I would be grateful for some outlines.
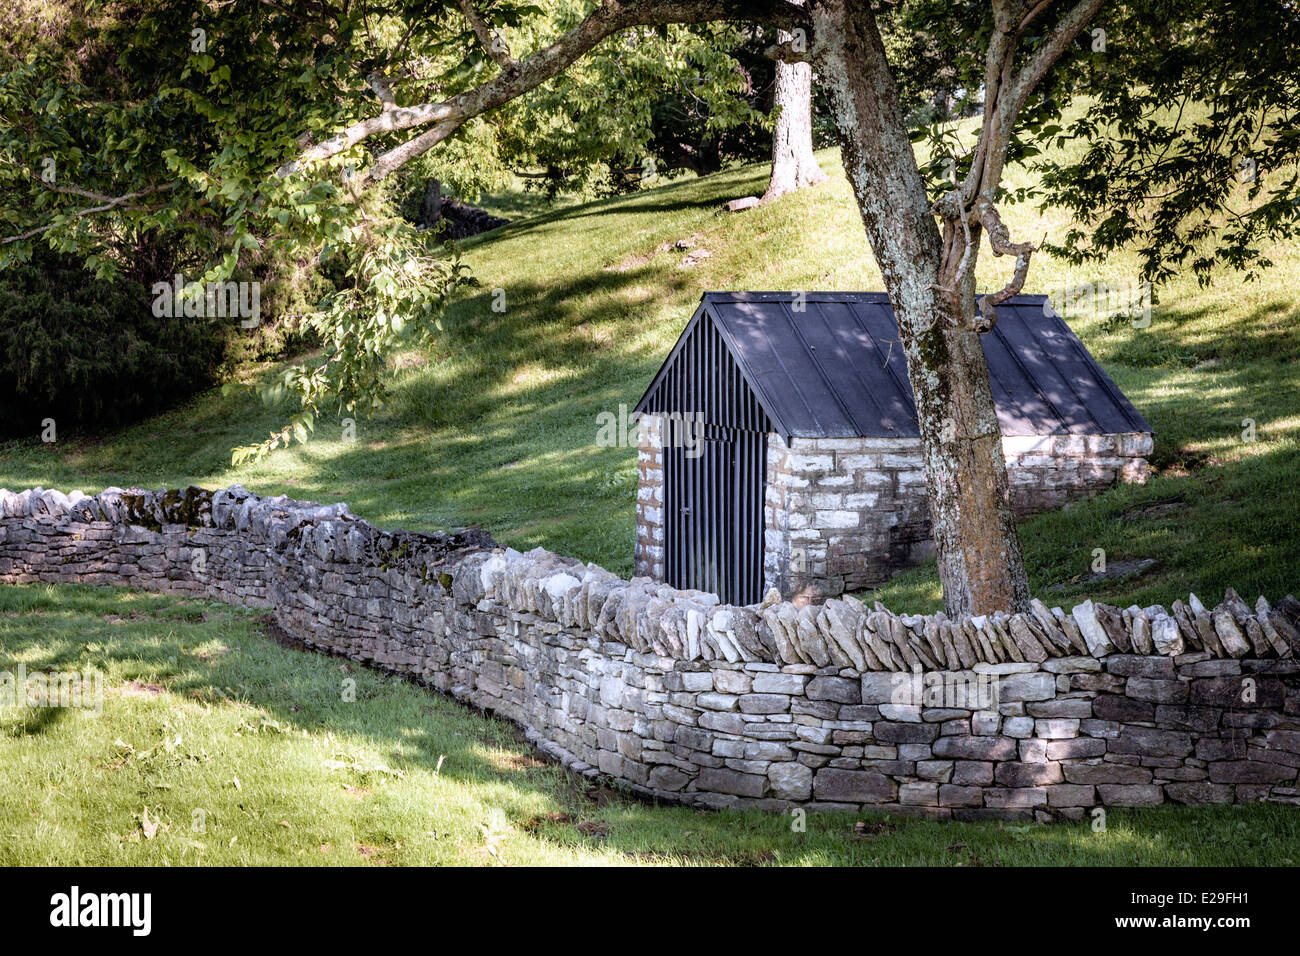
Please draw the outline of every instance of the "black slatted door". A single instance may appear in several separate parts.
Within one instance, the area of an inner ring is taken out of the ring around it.
[[[689,449],[669,443],[664,447],[666,580],[671,586],[713,592],[725,603],[740,605],[757,603],[762,596],[763,502],[767,443],[766,433],[708,428],[698,456],[688,455]]]

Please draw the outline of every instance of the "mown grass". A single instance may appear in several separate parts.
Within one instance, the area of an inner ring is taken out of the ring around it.
[[[512,725],[483,716],[411,683],[332,658],[281,646],[263,633],[263,615],[218,604],[84,586],[0,587],[0,670],[100,672],[103,676],[102,712],[0,706],[0,865],[527,865],[1130,865],[1294,865],[1300,861],[1300,815],[1283,805],[1111,812],[1101,833],[1088,822],[1051,826],[1005,823],[959,824],[870,819],[842,813],[806,816],[806,832],[798,832],[790,816],[750,812],[713,813],[647,804],[579,778],[537,757]],[[354,701],[345,700],[345,681],[355,681]]]
[[[1274,806],[1111,813],[1108,829],[893,822],[855,837],[853,816],[810,816],[806,833],[792,833],[788,818],[646,806],[537,761],[515,730],[404,682],[280,647],[261,635],[259,617],[232,608],[93,589],[0,588],[0,651],[32,668],[95,665],[110,675],[104,714],[0,712],[0,863],[429,863],[1282,864],[1299,860],[1294,809]],[[111,434],[0,444],[0,486],[97,490],[108,485],[244,484],[259,493],[343,501],[377,524],[422,529],[479,524],[516,548],[539,545],[631,572],[635,452],[596,446],[597,414],[634,404],[706,289],[879,289],[881,284],[834,152],[824,152],[830,183],[740,215],[718,215],[723,200],[762,191],[766,170],[755,165],[611,200],[547,211],[465,244],[480,284],[452,307],[438,348],[396,361],[389,405],[344,442],[338,423],[326,423],[311,443],[237,469],[228,452],[282,422],[285,410],[263,408],[247,389],[209,393],[167,414]],[[1207,291],[1185,276],[1163,289],[1146,330],[1084,314],[1066,318],[1156,429],[1155,477],[1020,525],[1033,587],[1052,604],[1070,604],[1086,595],[1120,604],[1168,602],[1192,589],[1211,601],[1227,586],[1273,598],[1296,588],[1300,510],[1295,478],[1300,462],[1300,249],[1272,248],[1276,267],[1251,286],[1226,273]],[[1080,272],[1040,255],[1031,272],[1031,290],[1132,279],[1136,259],[1118,254],[1099,270]],[[899,611],[934,609],[941,601],[932,563],[892,580],[875,595]],[[1157,566],[1136,579],[1084,585],[1096,547],[1111,560],[1154,557]],[[1036,237],[1064,225],[1058,214],[1023,205],[1006,213],[1014,235]],[[712,254],[688,269],[672,244],[685,237]],[[508,215],[537,211],[535,201],[496,197],[493,208]],[[1004,279],[1007,264],[983,257],[982,286]],[[339,698],[344,677],[357,680],[357,703]],[[191,830],[194,809],[208,811],[206,832]],[[491,311],[495,289],[505,290],[506,312]],[[141,813],[160,828],[146,840]]]
[[[232,469],[227,453],[280,422],[286,409],[264,409],[247,389],[206,394],[182,408],[110,435],[0,445],[0,484],[14,489],[37,484],[94,491],[111,484],[224,486],[236,480],[259,492],[348,503],[374,522],[420,529],[478,524],[515,547],[543,546],[631,573],[636,458],[632,449],[597,447],[597,414],[634,404],[706,289],[879,289],[881,284],[834,150],[819,154],[831,182],[740,215],[718,214],[721,201],[761,191],[766,169],[751,166],[678,182],[623,198],[557,208],[466,243],[466,257],[481,284],[454,304],[437,348],[395,361],[391,400],[383,413],[358,423],[355,442],[344,441],[338,423],[325,423],[311,444],[275,453],[262,463]],[[1213,600],[1228,586],[1273,598],[1295,589],[1300,511],[1294,478],[1300,458],[1300,249],[1265,249],[1277,265],[1252,285],[1227,272],[1207,291],[1186,275],[1161,290],[1149,329],[1083,314],[1066,317],[1157,431],[1154,480],[1022,524],[1032,588],[1056,604],[1088,595],[1122,604],[1168,602],[1192,589]],[[1096,270],[1078,271],[1040,254],[1033,264],[1030,288],[1051,292],[1083,281],[1123,283],[1136,275],[1136,257],[1121,253]],[[929,610],[941,603],[933,564],[893,580],[875,595],[900,610]],[[1152,557],[1158,564],[1139,579],[1083,585],[1098,547],[1113,561]],[[1059,212],[1022,204],[1006,214],[1015,236],[1058,234],[1066,222]],[[684,237],[712,254],[688,269],[672,243]],[[982,286],[1005,280],[1010,263],[983,256]],[[1022,169],[1010,173],[1009,186],[1026,185],[1033,173]],[[504,290],[505,312],[492,311],[497,289]]]

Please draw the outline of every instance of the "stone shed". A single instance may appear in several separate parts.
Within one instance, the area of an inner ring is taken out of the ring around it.
[[[770,587],[798,603],[875,585],[933,553],[918,426],[892,308],[884,293],[708,292],[639,403],[636,573],[680,587],[712,592],[729,604],[755,604]],[[1053,509],[1122,481],[1145,482],[1152,429],[1042,296],[1021,295],[999,306],[995,330],[982,337],[1008,465],[1013,506],[1019,515]]]

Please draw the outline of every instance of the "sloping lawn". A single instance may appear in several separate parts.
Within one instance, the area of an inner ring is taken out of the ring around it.
[[[1087,823],[1049,826],[1003,823],[961,824],[870,820],[859,834],[853,814],[808,815],[801,833],[790,816],[656,807],[588,782],[536,757],[511,725],[475,713],[426,689],[333,658],[281,646],[264,634],[262,615],[219,605],[103,588],[25,586],[0,588],[0,670],[102,672],[102,712],[0,706],[0,865],[408,865],[643,864],[666,865],[1295,865],[1300,862],[1300,813],[1280,805],[1111,812],[1101,833]]]
[[[274,643],[257,613],[102,588],[0,587],[0,670],[97,668],[106,675],[102,716],[67,710],[0,709],[0,863],[709,864],[1281,864],[1300,862],[1300,815],[1287,806],[1111,812],[1104,833],[1082,825],[943,824],[891,821],[856,834],[852,815],[808,816],[806,832],[794,832],[789,817],[646,806],[537,759],[516,729],[402,681]],[[737,216],[717,213],[723,200],[762,192],[767,169],[749,167],[526,219],[467,244],[466,256],[480,282],[453,307],[436,350],[398,357],[389,405],[345,442],[338,423],[325,423],[311,443],[232,469],[228,452],[281,423],[288,410],[263,407],[244,381],[118,433],[0,444],[0,486],[98,490],[106,486],[245,485],[256,492],[347,503],[374,523],[420,530],[478,524],[519,549],[539,545],[630,573],[635,491],[635,450],[597,447],[597,414],[634,405],[706,289],[879,289],[881,284],[834,153],[822,153],[830,183]],[[1250,600],[1297,590],[1300,531],[1300,249],[1270,248],[1276,267],[1250,286],[1229,274],[1205,291],[1188,275],[1162,290],[1148,329],[1081,313],[1066,318],[1157,431],[1153,479],[1021,524],[1033,589],[1051,604],[1071,605],[1085,595],[1122,605],[1167,603],[1193,589],[1211,603],[1230,585]],[[1038,256],[1028,291],[1133,279],[1135,258],[1117,255],[1092,275]],[[898,577],[875,594],[898,611],[934,610],[941,602],[933,563]],[[1086,584],[1096,547],[1111,561],[1151,557],[1158,563],[1137,579]],[[1060,217],[1018,205],[1005,215],[1016,238],[1060,230]],[[991,288],[1011,266],[984,256],[980,284]],[[686,267],[677,239],[711,253]],[[1015,171],[1008,186],[1025,185],[1029,173]],[[496,202],[508,214],[535,206]]]
[[[281,422],[285,410],[264,408],[246,387],[212,392],[175,411],[107,436],[0,444],[0,486],[98,490],[108,485],[244,484],[255,491],[323,501],[343,500],[376,524],[422,529],[478,524],[517,548],[541,545],[630,574],[634,522],[635,450],[597,447],[597,414],[634,405],[706,289],[877,289],[882,286],[833,150],[819,156],[832,181],[743,214],[718,214],[721,201],[762,191],[766,168],[752,166],[525,219],[468,243],[466,256],[480,283],[451,310],[440,346],[428,354],[407,354],[395,363],[392,400],[380,416],[358,422],[355,442],[344,441],[338,423],[325,423],[311,444],[276,453],[260,464],[231,468],[228,451]],[[1232,585],[1251,601],[1261,592],[1273,599],[1296,589],[1300,502],[1294,479],[1300,460],[1300,249],[1266,249],[1277,265],[1254,284],[1226,274],[1208,291],[1186,276],[1161,291],[1148,329],[1084,313],[1066,318],[1156,429],[1155,478],[1145,487],[1124,488],[1021,526],[1032,585],[1049,603],[1068,605],[1086,595],[1124,605],[1169,602],[1193,589],[1210,602]],[[1122,283],[1135,276],[1135,257],[1118,254],[1095,274],[1076,272],[1043,255],[1035,258],[1030,286],[1048,292],[1084,281]],[[892,582],[877,595],[899,611],[930,610],[940,605],[933,563]],[[1083,584],[1097,547],[1112,561],[1152,557],[1158,564],[1137,580]],[[1014,235],[1042,236],[1066,225],[1060,215],[1021,205],[1007,211]],[[986,255],[980,261],[986,288],[1005,276],[1011,264]],[[712,254],[686,268],[678,238]],[[492,311],[497,289],[504,291],[505,312]],[[1009,185],[1027,184],[1029,172],[1016,170]]]

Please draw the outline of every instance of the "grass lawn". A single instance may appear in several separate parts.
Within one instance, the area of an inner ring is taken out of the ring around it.
[[[395,363],[391,401],[380,416],[358,422],[355,442],[343,441],[340,425],[325,423],[311,444],[275,453],[262,462],[232,469],[228,452],[281,422],[288,410],[263,407],[246,387],[211,392],[170,413],[101,437],[64,436],[56,446],[34,440],[0,445],[0,486],[98,490],[107,485],[244,484],[254,491],[324,501],[344,500],[374,523],[420,530],[478,524],[515,548],[543,546],[630,574],[634,519],[635,451],[596,447],[598,413],[634,405],[706,289],[878,289],[882,286],[833,150],[819,156],[832,181],[745,214],[717,214],[726,198],[761,192],[766,169],[753,166],[681,181],[626,197],[557,209],[468,242],[466,256],[481,284],[451,308],[444,338],[430,354],[406,354]],[[1089,316],[1066,317],[1156,430],[1155,478],[1145,487],[1123,488],[1021,526],[1033,589],[1054,604],[1071,604],[1086,595],[1123,605],[1167,603],[1193,589],[1210,602],[1232,585],[1251,601],[1261,592],[1274,599],[1296,588],[1300,501],[1294,478],[1300,458],[1300,249],[1267,249],[1277,266],[1249,286],[1230,273],[1206,291],[1187,276],[1160,291],[1150,327],[1141,330]],[[1049,291],[1082,281],[1122,282],[1135,275],[1135,258],[1119,254],[1095,274],[1078,273],[1044,256],[1035,259],[1030,286]],[[877,596],[901,612],[939,607],[937,576],[933,563],[888,583]],[[1152,557],[1159,563],[1137,580],[1082,586],[1097,547],[1111,560]],[[1013,235],[1041,236],[1065,225],[1059,214],[1025,205],[1008,210]],[[682,252],[665,246],[688,236],[712,255],[685,269]],[[1004,276],[1011,264],[984,255],[982,283],[988,288]],[[506,312],[492,312],[494,289],[504,289]],[[1009,185],[1027,183],[1030,173],[1016,169]],[[1243,437],[1247,419],[1254,422],[1254,441]]]
[[[1086,823],[1050,826],[1004,823],[964,824],[871,820],[860,834],[853,814],[808,815],[805,833],[792,830],[792,817],[752,812],[713,813],[642,803],[538,760],[512,725],[474,713],[421,687],[331,658],[282,647],[264,634],[262,615],[219,605],[104,588],[25,586],[0,588],[0,640],[8,669],[100,671],[105,676],[102,713],[0,706],[0,865],[306,864],[369,865],[651,864],[656,865],[1295,865],[1300,862],[1300,813],[1280,805],[1110,812],[1104,833]],[[355,701],[344,701],[344,680],[355,680]]]
[[[646,806],[537,761],[516,730],[407,683],[279,646],[262,635],[257,614],[107,589],[0,588],[0,645],[11,669],[98,667],[108,675],[104,713],[0,711],[0,863],[583,863],[1284,864],[1300,862],[1300,817],[1287,806],[1112,813],[1105,834],[1078,827],[894,823],[855,836],[853,816],[810,816],[806,833],[791,833],[789,818]],[[819,156],[832,181],[740,215],[717,214],[723,200],[762,192],[767,169],[754,165],[609,200],[542,212],[466,244],[466,256],[481,284],[454,304],[437,348],[395,361],[391,400],[381,415],[358,422],[355,442],[326,422],[311,443],[232,469],[229,452],[283,422],[287,409],[263,408],[246,386],[214,391],[168,413],[111,434],[0,444],[0,486],[98,490],[106,486],[244,485],[259,493],[347,503],[375,524],[422,530],[477,524],[521,550],[539,545],[629,574],[632,560],[635,450],[596,447],[597,414],[634,405],[706,289],[880,289],[881,284],[835,153]],[[1085,595],[1122,605],[1165,603],[1194,590],[1210,604],[1229,586],[1273,599],[1296,589],[1300,533],[1300,249],[1272,248],[1275,268],[1250,286],[1229,274],[1207,291],[1185,276],[1161,290],[1149,329],[1067,314],[1072,326],[1157,430],[1153,479],[1021,524],[1034,593],[1067,608]],[[1137,258],[1120,254],[1091,274],[1036,256],[1027,291],[1133,279]],[[899,612],[934,610],[941,602],[933,562],[894,579],[875,594]],[[1155,558],[1157,565],[1137,579],[1084,585],[1096,547],[1110,559]],[[1005,214],[1015,238],[1060,231],[1060,215],[1021,204]],[[528,215],[541,208],[532,198],[491,200],[497,212]],[[1011,266],[984,256],[980,285],[993,288]],[[674,242],[687,238],[712,255],[687,268]],[[339,698],[344,677],[357,681],[356,703]],[[1031,173],[1013,169],[1008,186],[1025,185]],[[491,311],[496,288],[505,292],[505,313]],[[197,809],[206,811],[206,831],[190,828]]]

